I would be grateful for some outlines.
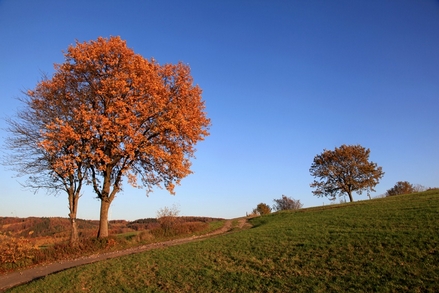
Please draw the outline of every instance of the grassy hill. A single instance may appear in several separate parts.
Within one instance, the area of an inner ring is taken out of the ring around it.
[[[254,228],[202,241],[136,254],[72,269],[46,277],[26,285],[15,288],[11,292],[220,292],[398,292],[439,292],[439,190],[421,193],[299,210],[295,212],[282,212],[251,219]]]

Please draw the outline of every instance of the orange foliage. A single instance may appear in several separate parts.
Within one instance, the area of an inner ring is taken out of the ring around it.
[[[55,65],[56,72],[52,78],[41,81],[34,90],[28,92],[32,108],[44,122],[45,127],[41,131],[43,139],[40,144],[44,151],[57,158],[52,165],[60,174],[72,174],[85,163],[87,170],[97,196],[102,200],[101,215],[101,222],[108,211],[108,207],[121,187],[123,175],[127,177],[129,183],[134,187],[145,186],[149,191],[154,186],[164,186],[169,192],[174,193],[174,187],[186,176],[191,173],[189,159],[194,155],[196,143],[208,135],[209,120],[206,116],[204,103],[201,97],[201,89],[193,83],[189,66],[180,63],[160,65],[153,59],[147,60],[126,46],[125,42],[118,37],[110,37],[82,43],[76,42],[75,46],[70,46],[65,54],[66,62]]]
[[[5,239],[2,237],[0,244],[0,263],[5,263],[3,264],[10,263],[15,264],[21,261],[28,260],[32,258],[32,254],[35,248],[29,240],[22,238],[9,238]]]

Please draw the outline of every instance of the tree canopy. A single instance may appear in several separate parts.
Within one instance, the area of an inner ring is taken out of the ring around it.
[[[315,179],[309,186],[316,189],[312,193],[319,197],[326,196],[332,200],[347,193],[351,202],[353,201],[352,192],[360,194],[364,191],[375,191],[373,188],[377,185],[384,174],[381,167],[378,167],[376,163],[369,161],[370,150],[365,148],[360,145],[343,145],[333,150],[325,150],[320,154],[315,156],[309,172]]]
[[[87,171],[87,177],[101,203],[99,237],[108,237],[108,209],[115,196],[122,188],[123,177],[134,187],[146,187],[149,192],[155,186],[163,186],[173,195],[175,185],[180,183],[183,178],[191,173],[190,166],[190,158],[194,156],[195,144],[209,134],[210,120],[206,115],[200,87],[193,84],[189,66],[182,63],[160,65],[154,59],[148,60],[127,47],[126,43],[118,37],[100,38],[94,41],[79,43],[70,46],[65,54],[65,63],[55,65],[55,72],[51,79],[45,78],[32,90],[28,91],[29,105],[36,113],[36,117],[41,120],[39,131],[42,139],[38,142],[38,146],[53,159],[51,168],[63,174],[73,174],[83,163]],[[46,112],[54,119],[45,120]]]

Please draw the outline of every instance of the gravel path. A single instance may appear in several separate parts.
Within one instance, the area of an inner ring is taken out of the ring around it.
[[[179,239],[145,245],[120,251],[92,255],[73,260],[61,261],[40,266],[11,273],[4,275],[0,275],[0,292],[12,287],[32,281],[32,280],[46,276],[50,274],[78,266],[131,254],[137,253],[154,249],[173,246],[191,242],[196,240],[208,238],[216,235],[223,234],[233,229],[231,220],[227,220],[223,227],[210,233],[205,235]],[[240,218],[238,221],[238,228],[243,228],[247,222],[245,218]]]

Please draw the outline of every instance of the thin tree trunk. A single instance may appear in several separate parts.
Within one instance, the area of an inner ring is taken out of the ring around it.
[[[71,226],[70,241],[70,245],[74,246],[78,244],[79,240],[78,229],[76,220],[77,212],[78,201],[79,197],[79,193],[75,193],[74,191],[70,191],[69,194],[69,208],[70,212],[69,215]]]
[[[351,203],[352,202],[353,202],[352,192],[348,192],[349,198]]]
[[[108,215],[110,204],[111,202],[106,198],[102,199],[101,198],[101,202],[100,217],[99,228],[97,237],[100,238],[104,238],[108,237],[109,233],[108,232]]]

